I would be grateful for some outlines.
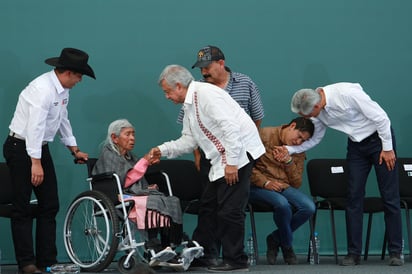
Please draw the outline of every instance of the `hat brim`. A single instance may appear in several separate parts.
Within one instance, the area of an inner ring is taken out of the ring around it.
[[[53,66],[57,68],[64,68],[75,71],[76,72],[81,73],[90,77],[94,79],[96,79],[93,69],[88,65],[85,66],[81,68],[76,67],[76,68],[61,64],[62,63],[59,63],[60,58],[58,57],[53,57],[45,60],[45,63],[49,65]]]
[[[207,66],[213,62],[211,61],[197,61],[192,67],[192,69],[196,67],[202,68]]]

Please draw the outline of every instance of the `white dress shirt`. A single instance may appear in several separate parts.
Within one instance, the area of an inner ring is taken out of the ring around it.
[[[20,93],[16,109],[9,128],[13,132],[25,138],[27,153],[31,158],[41,159],[41,149],[43,141],[52,142],[57,132],[58,132],[63,143],[67,146],[76,146],[76,140],[72,133],[72,128],[68,118],[67,106],[69,102],[69,89],[64,88],[61,84],[53,70],[39,76],[35,79]]]
[[[315,131],[313,137],[299,146],[289,146],[287,147],[290,154],[303,152],[311,148],[320,142],[324,135],[327,127],[330,127],[347,134],[350,139],[355,142],[360,142],[377,131],[379,136],[382,141],[382,147],[384,151],[389,151],[393,149],[392,145],[391,124],[386,112],[374,101],[366,94],[360,84],[354,83],[337,83],[323,87],[326,101],[326,105],[317,117],[311,118],[315,126]]]
[[[211,169],[209,175],[209,180],[214,181],[224,176],[224,169],[227,164],[236,166],[240,169],[248,163],[247,151],[255,159],[259,158],[265,151],[255,124],[237,102],[233,100],[229,94],[222,89],[212,84],[192,81],[188,88],[183,107],[185,112],[183,123],[182,135],[179,139],[165,143],[159,146],[162,156],[166,156],[169,158],[174,158],[186,153],[190,153],[198,146],[204,151],[206,158],[211,160]],[[202,121],[201,122],[219,141],[223,145],[226,162],[225,164],[221,154],[216,146],[205,134],[199,125],[198,118]],[[197,109],[194,99],[197,95]]]

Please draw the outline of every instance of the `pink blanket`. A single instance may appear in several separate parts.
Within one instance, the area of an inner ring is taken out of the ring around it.
[[[158,212],[153,210],[147,209],[147,200],[148,196],[139,196],[123,195],[124,201],[134,200],[134,208],[130,212],[128,218],[132,221],[136,223],[138,229],[154,228],[161,227],[170,227],[170,218]]]

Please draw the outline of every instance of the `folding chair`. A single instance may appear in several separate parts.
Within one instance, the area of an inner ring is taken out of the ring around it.
[[[318,210],[328,210],[330,213],[330,217],[333,241],[334,254],[336,263],[338,263],[338,256],[336,238],[336,234],[334,214],[334,210],[345,210],[347,197],[347,164],[345,159],[312,159],[307,164],[307,172],[310,190],[313,199]],[[381,197],[364,197],[364,213],[368,213],[368,223],[364,254],[364,260],[367,260],[369,247],[372,221],[372,217],[374,213],[383,212],[384,207]],[[315,231],[317,212],[317,210],[310,221],[313,231]]]

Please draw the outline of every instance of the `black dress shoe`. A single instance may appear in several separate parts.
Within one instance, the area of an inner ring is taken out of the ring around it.
[[[249,269],[247,265],[243,266],[233,265],[231,265],[227,263],[222,263],[216,266],[212,266],[208,267],[208,271],[211,272],[234,272],[249,271]]]
[[[200,257],[202,258],[196,258],[191,262],[190,267],[205,267],[214,266],[218,265],[218,263],[216,259],[207,259]]]
[[[42,272],[41,270],[37,268],[37,266],[33,264],[28,264],[30,265],[27,265],[19,269],[18,273],[21,274],[41,274]]]
[[[404,263],[402,259],[401,258],[401,254],[394,253],[390,253],[389,264],[391,266],[402,266]]]
[[[344,257],[340,264],[342,266],[350,266],[359,265],[360,263],[360,255],[348,254],[348,255]]]

